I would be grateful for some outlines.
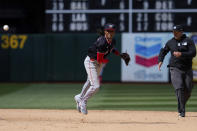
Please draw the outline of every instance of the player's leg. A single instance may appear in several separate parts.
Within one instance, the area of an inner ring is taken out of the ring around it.
[[[190,70],[186,72],[185,77],[185,88],[184,92],[185,98],[185,105],[189,99],[190,98],[193,87],[193,72],[194,71]]]
[[[90,82],[88,78],[87,79],[87,80],[83,86],[83,87],[80,94],[76,95],[75,96],[74,98],[76,102],[77,106],[76,106],[78,111],[81,112],[81,110],[79,104],[81,100],[89,88],[90,86]],[[89,64],[86,64],[90,61],[89,60],[87,56],[85,60],[84,61],[84,65],[87,73],[88,69],[86,68],[88,68],[87,65]]]
[[[184,91],[183,72],[176,68],[172,68],[171,66],[170,70],[171,80],[173,86],[175,90],[175,92],[177,99],[178,107],[178,111],[180,114],[178,115],[184,116],[185,114],[185,108]]]
[[[88,72],[88,78],[90,81],[90,87],[85,94],[80,103],[81,108],[81,112],[85,114],[87,114],[87,103],[88,99],[92,97],[99,89],[100,85],[98,77],[98,74],[100,66],[96,61],[92,62],[94,61],[89,61],[87,68],[88,69],[87,74]]]
[[[90,84],[91,74],[90,66],[92,62],[89,57],[86,57],[85,62],[84,60],[84,64],[87,74],[87,80],[82,89],[81,93],[80,94],[80,98],[83,98],[87,91],[90,87],[91,83]]]
[[[76,107],[79,112],[81,112],[81,110],[79,104],[81,100],[89,88],[90,86],[90,82],[91,81],[87,80],[84,85],[80,94],[76,95],[75,96],[74,98],[76,102],[77,106]]]
[[[88,76],[93,76],[89,78],[90,80],[90,87],[85,95],[84,94],[83,100],[87,100],[86,101],[92,96],[99,90],[100,84],[98,76],[99,75],[102,68],[102,66],[98,64],[96,63],[98,62],[95,62],[93,63],[95,68],[92,68],[90,72],[90,75]]]
[[[90,82],[87,78],[87,80],[83,86],[82,90],[81,90],[80,94],[76,95],[77,98],[81,99],[85,94],[89,88],[90,86]]]
[[[93,67],[94,67],[96,68],[92,68],[90,72],[89,71],[90,75],[87,76],[93,76],[89,78],[90,83],[90,87],[87,92],[89,92],[87,93],[85,94],[83,99],[86,100],[87,100],[97,92],[100,87],[100,84],[98,76],[99,76],[100,72],[101,71],[103,67],[102,64],[98,64],[97,62],[93,62]],[[93,87],[94,89],[95,87],[95,92],[92,90],[94,90]],[[92,93],[90,93],[92,91],[94,92]],[[90,89],[91,88],[93,89]]]

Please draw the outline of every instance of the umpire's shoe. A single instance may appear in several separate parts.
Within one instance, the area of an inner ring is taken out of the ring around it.
[[[80,105],[81,111],[83,114],[87,115],[88,114],[87,107],[87,102],[85,101],[81,101],[79,105]]]
[[[76,95],[74,98],[76,102],[77,106],[76,107],[79,112],[81,112],[81,110],[79,104],[81,100],[80,95]]]
[[[185,117],[185,112],[181,112],[180,114],[179,112],[179,117]]]

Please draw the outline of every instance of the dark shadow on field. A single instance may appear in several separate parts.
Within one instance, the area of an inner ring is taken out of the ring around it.
[[[23,89],[28,87],[29,84],[15,84],[9,83],[11,84],[0,84],[0,96],[1,96],[15,92],[20,91],[18,90],[23,90]]]

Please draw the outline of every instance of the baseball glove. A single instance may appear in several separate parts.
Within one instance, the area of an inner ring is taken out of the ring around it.
[[[121,53],[120,56],[125,62],[125,63],[127,67],[130,61],[130,57],[128,53]]]

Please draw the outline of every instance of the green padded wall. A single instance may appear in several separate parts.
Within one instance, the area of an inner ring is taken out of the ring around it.
[[[87,54],[87,50],[90,45],[94,43],[94,42],[98,36],[95,34],[83,34],[77,33],[79,34],[27,34],[27,38],[22,49],[18,48],[12,48],[10,47],[6,49],[1,48],[0,53],[0,60],[4,62],[0,66],[0,81],[23,82],[28,82],[61,81],[85,81],[87,76],[86,77],[86,72],[84,66],[84,60]],[[110,61],[104,70],[103,77],[103,81],[120,81],[120,58],[111,53],[110,57]],[[116,35],[117,44],[116,46],[118,50],[121,50],[121,34]],[[17,41],[20,43],[20,40]]]

